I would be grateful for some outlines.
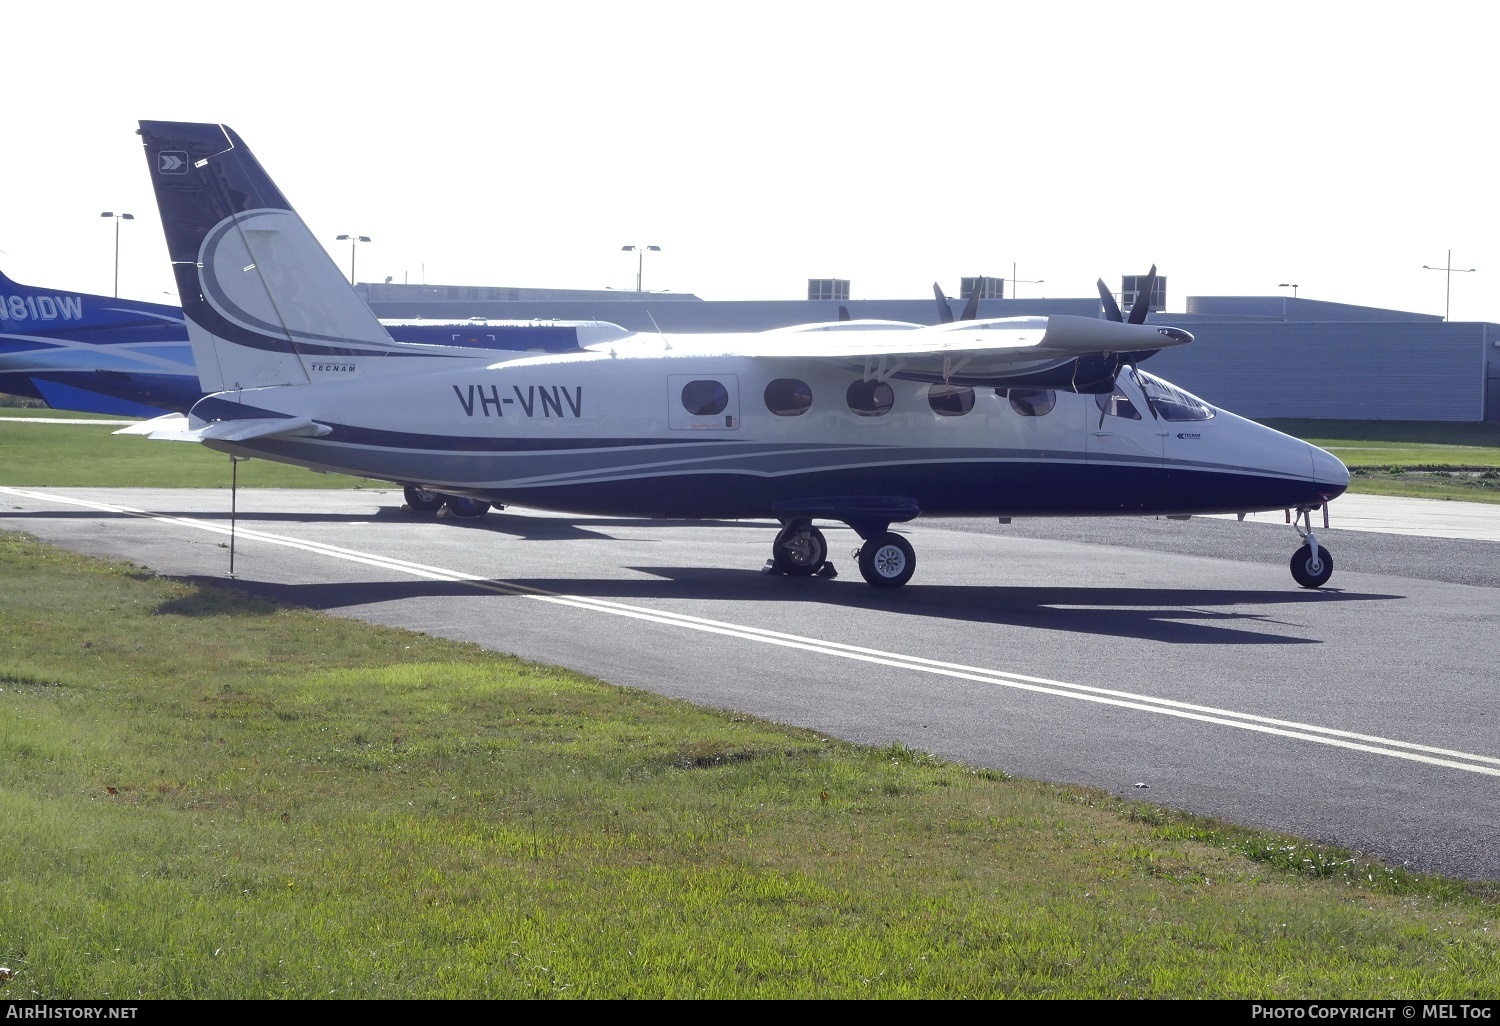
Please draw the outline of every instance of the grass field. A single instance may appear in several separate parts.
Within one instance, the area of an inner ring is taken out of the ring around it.
[[[1268,425],[1333,452],[1351,469],[1351,492],[1500,503],[1500,424],[1373,421],[1268,420]]]
[[[0,963],[14,971],[0,998],[851,998],[1500,998],[1500,889],[1413,876],[1352,854],[1206,821],[1091,791],[1043,785],[942,762],[903,745],[871,750],[729,713],[693,707],[428,636],[343,621],[48,548],[16,533],[0,534]]]
[[[56,418],[95,420],[111,419],[64,411],[0,408],[0,417],[19,419],[0,421],[0,485],[43,487],[158,487],[229,488],[231,483],[230,457],[195,444],[155,441],[139,436],[116,436],[113,426],[93,424],[54,424],[41,421]],[[263,460],[242,461],[237,469],[239,487],[338,489],[368,487],[390,487],[389,483],[311,471]],[[120,427],[135,422],[127,417],[118,419]],[[35,424],[26,424],[18,418],[38,420]]]

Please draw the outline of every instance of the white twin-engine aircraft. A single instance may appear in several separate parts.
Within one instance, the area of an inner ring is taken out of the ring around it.
[[[394,343],[232,129],[216,124],[140,122],[146,152],[205,397],[191,408],[186,430],[156,432],[224,451],[499,503],[589,515],[779,520],[766,569],[797,577],[832,573],[819,520],[845,523],[863,539],[857,560],[864,579],[878,588],[904,585],[916,567],[914,549],[891,525],[929,516],[1187,515],[1289,509],[1306,541],[1291,561],[1297,583],[1318,588],[1332,575],[1332,559],[1312,534],[1311,513],[1345,490],[1350,476],[1338,459],[1321,449],[1220,410],[1134,366],[1157,350],[1193,340],[1183,329],[1146,324],[1144,302],[1124,317],[1103,288],[1106,318],[1036,317],[937,324],[846,321],[745,334],[633,335],[566,352],[487,363],[428,354]]]

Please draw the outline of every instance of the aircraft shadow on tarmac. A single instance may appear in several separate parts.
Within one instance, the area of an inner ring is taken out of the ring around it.
[[[1327,589],[1314,593],[1300,590],[1097,588],[912,584],[898,591],[878,592],[857,581],[845,586],[821,578],[795,579],[739,570],[636,567],[656,579],[499,579],[475,582],[414,580],[372,582],[289,584],[193,575],[178,579],[195,586],[236,589],[272,602],[335,613],[351,608],[422,599],[491,597],[502,602],[534,592],[618,601],[680,600],[813,603],[819,606],[866,609],[876,614],[929,617],[963,622],[1146,640],[1170,644],[1229,644],[1252,645],[1320,644],[1320,639],[1306,636],[1307,625],[1278,617],[1268,606],[1292,609],[1311,603],[1385,601],[1403,596]],[[162,613],[189,611],[193,602],[162,606]]]

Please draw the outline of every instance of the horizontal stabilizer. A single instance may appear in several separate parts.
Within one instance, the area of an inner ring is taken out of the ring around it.
[[[331,433],[332,429],[325,425],[316,423],[309,417],[292,418],[254,418],[215,422],[195,430],[201,440],[244,441],[255,438],[294,437],[318,437]]]
[[[152,437],[162,437],[162,433],[186,432],[189,428],[188,418],[185,414],[173,413],[132,424],[111,433],[115,435],[142,435]]]
[[[154,440],[189,441],[197,442],[216,441],[238,442],[258,438],[291,437],[319,437],[331,433],[332,428],[315,422],[309,417],[288,418],[284,417],[266,417],[213,421],[196,428],[190,426],[189,418],[178,413],[129,426],[113,433],[121,434],[145,435]]]

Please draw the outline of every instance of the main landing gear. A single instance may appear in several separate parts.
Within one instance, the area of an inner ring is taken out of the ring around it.
[[[484,516],[492,507],[491,503],[465,496],[444,494],[423,486],[413,485],[404,487],[404,494],[408,508],[413,512],[422,513],[435,513],[445,507],[452,516],[464,519],[474,519]]]
[[[824,535],[805,518],[785,521],[773,544],[772,554],[762,572],[801,577],[808,576],[837,577],[837,571],[827,559],[828,547]],[[904,537],[887,531],[885,523],[878,525],[878,529],[860,530],[861,525],[855,528],[861,535],[863,544],[854,554],[862,576],[872,586],[885,588],[900,587],[909,581],[916,567],[914,548]]]
[[[1290,566],[1292,577],[1302,587],[1312,589],[1319,588],[1331,578],[1334,567],[1333,559],[1328,549],[1320,544],[1312,530],[1311,514],[1314,509],[1326,509],[1326,505],[1315,507],[1297,507],[1292,523],[1305,542],[1291,557]]]

